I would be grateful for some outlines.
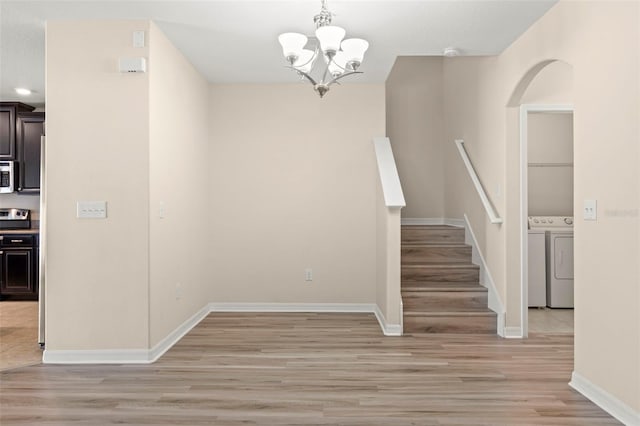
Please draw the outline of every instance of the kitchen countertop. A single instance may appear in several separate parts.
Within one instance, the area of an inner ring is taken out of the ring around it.
[[[39,234],[39,228],[31,228],[29,229],[0,229],[0,234],[5,235],[12,235],[19,234],[32,235]]]

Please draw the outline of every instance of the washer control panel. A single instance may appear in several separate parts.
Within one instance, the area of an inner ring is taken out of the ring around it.
[[[544,228],[573,228],[573,217],[567,216],[529,216],[528,221],[529,229]]]

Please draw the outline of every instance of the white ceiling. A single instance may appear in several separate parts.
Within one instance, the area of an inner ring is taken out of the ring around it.
[[[279,33],[291,31],[313,34],[313,17],[320,9],[320,0],[275,1],[271,0],[148,1],[26,1],[0,1],[0,100],[20,100],[36,104],[44,102],[44,55],[45,21],[60,19],[153,19],[170,39],[209,81],[220,83],[284,83],[296,81],[296,76],[285,68],[277,38]],[[464,55],[492,55],[500,53],[551,7],[558,0],[430,0],[414,1],[392,0],[328,0],[329,9],[334,13],[333,24],[344,27],[348,37],[366,38],[371,45],[360,70],[366,74],[354,78],[360,82],[384,82],[397,56],[410,55],[441,55],[444,48],[452,46],[459,48]],[[15,94],[14,87],[28,87],[36,92],[30,96],[22,97]]]

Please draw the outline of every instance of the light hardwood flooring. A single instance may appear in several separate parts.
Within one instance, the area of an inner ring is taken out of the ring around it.
[[[508,340],[486,335],[431,334],[384,337],[374,316],[370,314],[288,314],[215,313],[210,315],[153,365],[39,365],[0,372],[0,424],[5,425],[31,424],[46,425],[168,424],[177,425],[595,425],[619,424],[599,408],[568,386],[573,363],[573,339],[571,335],[553,334],[533,334],[528,340]]]
[[[0,370],[41,363],[42,353],[37,341],[38,337],[38,302],[26,301],[4,301],[0,303]]]

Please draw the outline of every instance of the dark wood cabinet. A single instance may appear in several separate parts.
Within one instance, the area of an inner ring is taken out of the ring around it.
[[[40,163],[41,155],[41,138],[44,134],[45,113],[41,112],[33,113],[27,113],[19,114],[16,121],[16,143],[17,159],[20,165],[19,169],[17,191],[25,193],[36,193],[40,191],[40,179],[41,167]]]
[[[16,160],[16,121],[19,114],[32,112],[35,108],[31,106],[18,102],[0,102],[0,160]]]
[[[3,300],[38,300],[38,249],[37,236],[31,235],[5,234],[0,234],[0,298]]]

